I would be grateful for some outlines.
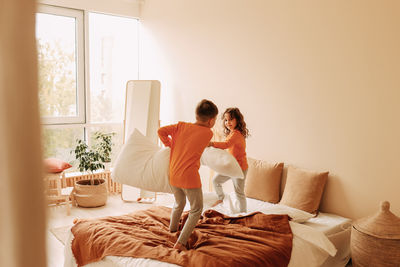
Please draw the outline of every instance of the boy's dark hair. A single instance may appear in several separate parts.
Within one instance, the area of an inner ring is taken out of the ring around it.
[[[217,116],[218,112],[218,109],[216,105],[212,102],[208,100],[204,99],[200,101],[196,108],[196,119],[202,121],[206,121],[209,119],[211,119]]]

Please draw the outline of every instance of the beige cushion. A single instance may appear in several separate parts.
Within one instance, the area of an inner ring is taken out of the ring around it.
[[[277,203],[279,201],[279,197],[281,180],[281,176],[284,164],[282,163],[272,164],[261,160],[257,160],[250,158],[248,158],[249,167],[245,182],[245,194],[247,197],[269,202],[273,203]]]
[[[289,165],[288,170],[286,184],[280,204],[283,204],[295,208],[303,210],[310,213],[317,213],[326,182],[329,172],[316,172],[293,167]]]

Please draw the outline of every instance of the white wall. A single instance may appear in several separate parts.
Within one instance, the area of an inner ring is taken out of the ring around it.
[[[238,0],[146,0],[141,11],[143,31],[143,40],[140,79],[160,79],[162,92],[161,119],[163,125],[180,120],[194,121],[194,107],[204,97],[213,100],[222,111],[229,106],[237,106],[243,112],[252,136],[248,140],[248,155],[272,162],[280,161],[313,170],[331,171],[321,210],[353,218],[357,218],[377,212],[380,200],[391,201],[393,212],[400,216],[400,199],[398,191],[400,187],[400,104],[400,30],[400,1],[379,1],[353,0],[326,1],[308,0],[287,1],[257,0],[250,1]]]

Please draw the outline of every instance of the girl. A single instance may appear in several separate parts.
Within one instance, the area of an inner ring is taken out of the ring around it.
[[[243,179],[237,178],[233,178],[219,174],[216,175],[213,179],[213,184],[218,197],[218,200],[211,206],[213,207],[223,202],[224,197],[224,193],[222,188],[222,184],[231,178],[233,183],[235,192],[239,203],[240,212],[246,212],[247,208],[246,199],[244,192],[244,184],[248,168],[246,153],[246,144],[245,140],[249,135],[249,131],[247,128],[242,114],[238,108],[228,108],[222,115],[224,133],[226,137],[225,142],[210,142],[209,145],[217,148],[226,149],[236,158],[243,171],[244,177]]]

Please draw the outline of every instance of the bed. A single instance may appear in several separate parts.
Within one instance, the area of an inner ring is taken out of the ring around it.
[[[79,222],[71,228],[65,248],[65,267],[85,266],[89,267],[108,266],[238,266],[288,266],[292,267],[345,266],[349,259],[350,229],[351,220],[332,214],[318,212],[329,172],[312,171],[289,165],[284,173],[284,162],[272,163],[248,157],[249,166],[245,183],[245,194],[247,198],[247,213],[237,213],[238,203],[233,192],[227,195],[222,204],[210,209],[210,204],[216,201],[216,193],[205,193],[203,214],[188,242],[191,249],[180,253],[172,248],[178,236],[168,232],[169,218],[174,198],[162,203],[163,207],[153,207],[148,210],[136,212],[133,214],[101,218]],[[169,159],[159,155],[169,153],[148,141],[145,137],[135,130],[128,139],[117,159],[112,177],[117,181],[150,191],[169,193],[168,170]],[[216,172],[232,177],[238,177],[231,165],[239,165],[233,157],[225,159],[220,153],[230,154],[222,150],[206,150],[205,155],[210,158],[205,165]]]
[[[305,266],[309,267],[316,266],[345,266],[350,256],[349,242],[350,238],[350,220],[337,215],[326,213],[319,213],[318,216],[311,218],[303,211],[281,205],[258,200],[251,198],[247,198],[248,210],[246,214],[239,214],[234,212],[236,203],[235,194],[230,194],[225,198],[224,203],[212,209],[217,213],[232,217],[246,216],[255,212],[259,212],[263,214],[279,214],[283,215],[287,214],[291,219],[289,223],[293,238],[290,259],[288,266],[300,267]],[[179,265],[173,264],[152,259],[130,257],[112,256],[107,256],[98,261],[83,265],[88,267],[109,266],[158,266],[162,267]],[[70,230],[65,249],[65,267],[75,267],[77,264],[71,246],[74,236]],[[211,193],[205,193],[204,198],[204,213],[210,212],[209,206],[215,199],[215,195]],[[167,206],[172,207],[171,202]]]

